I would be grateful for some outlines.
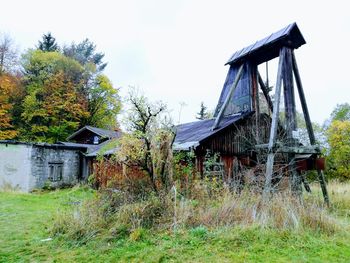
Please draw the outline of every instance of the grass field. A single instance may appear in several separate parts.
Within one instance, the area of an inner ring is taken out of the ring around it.
[[[0,192],[0,262],[350,262],[350,233],[348,232],[350,195],[350,185],[337,185],[330,187],[330,194],[335,204],[329,211],[344,222],[344,228],[340,231],[333,234],[323,234],[317,231],[277,230],[255,226],[243,227],[223,227],[212,230],[202,227],[186,230],[179,230],[175,233],[171,232],[164,232],[159,233],[143,230],[136,239],[128,236],[116,239],[105,233],[98,236],[85,244],[72,243],[60,238],[51,239],[49,229],[52,225],[53,219],[56,213],[71,209],[82,201],[94,197],[94,191],[82,187],[78,188],[28,194],[13,192]]]

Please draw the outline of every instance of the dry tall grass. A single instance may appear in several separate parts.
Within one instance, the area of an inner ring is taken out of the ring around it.
[[[209,202],[194,202],[189,199],[183,199],[179,202],[177,214],[178,217],[177,222],[183,227],[203,225],[209,228],[214,228],[222,226],[250,226],[254,225],[282,230],[293,230],[308,229],[315,230],[330,234],[340,229],[342,224],[336,217],[329,214],[327,209],[319,201],[314,199],[300,200],[295,198],[288,192],[273,194],[269,201],[263,200],[261,195],[245,189],[241,194],[237,194],[226,191],[222,191],[222,195],[210,200]]]
[[[341,216],[350,219],[350,183],[348,182],[341,182],[334,180],[335,181],[330,181],[327,185],[327,187],[330,199],[330,212],[335,215]],[[313,198],[315,202],[318,200],[323,200],[320,198],[323,192],[321,192],[319,184],[313,184],[312,187],[313,195],[310,197]]]
[[[168,230],[204,226],[209,229],[215,229],[221,227],[250,227],[250,226],[280,230],[298,231],[311,230],[330,235],[348,227],[348,223],[339,220],[335,212],[340,208],[350,207],[349,185],[335,184],[330,184],[330,191],[333,204],[332,208],[325,207],[316,193],[302,200],[297,199],[287,192],[272,195],[268,201],[262,199],[260,194],[245,189],[239,194],[231,192],[224,187],[198,181],[191,186],[190,195],[186,196],[178,194],[175,200],[173,192],[163,193],[156,195],[150,195],[141,199],[133,197],[125,193],[120,192],[116,193],[108,191],[101,192],[98,198],[88,202],[75,209],[73,213],[58,214],[52,228],[52,234],[57,235],[63,235],[71,239],[81,242],[85,242],[102,233],[107,233],[113,237],[130,234],[139,229]]]

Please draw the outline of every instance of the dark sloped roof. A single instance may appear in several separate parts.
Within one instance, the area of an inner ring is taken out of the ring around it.
[[[58,143],[69,147],[76,147],[85,148],[86,150],[85,154],[84,155],[88,157],[96,157],[102,148],[111,142],[111,140],[108,140],[100,144],[85,144],[66,142],[60,142]],[[103,152],[103,155],[109,155],[114,153],[117,149],[118,148],[113,148]]]
[[[240,63],[248,59],[252,60],[259,64],[265,61],[271,60],[279,55],[279,51],[281,47],[286,46],[290,47],[295,49],[306,43],[306,42],[299,29],[296,23],[292,23],[286,27],[257,42],[234,53],[225,65],[230,64]]]
[[[215,121],[215,118],[213,119],[199,121],[178,125],[176,128],[176,135],[173,148],[176,150],[188,150],[189,148],[198,146],[202,141],[215,134],[223,129],[240,120],[251,114],[251,112],[242,114],[226,117],[220,121],[220,125],[218,129],[212,130],[212,127]]]
[[[96,145],[94,145],[94,147],[89,148],[88,152],[85,155],[85,156],[90,157],[95,157],[100,153],[101,149],[107,145],[112,142],[112,140],[108,140],[100,144]],[[118,148],[116,147],[109,149],[103,152],[102,154],[106,156],[106,155],[110,155],[116,152]]]
[[[111,139],[112,138],[117,138],[121,136],[121,132],[116,131],[112,130],[108,130],[90,126],[87,125],[75,132],[67,138],[67,140],[71,140],[73,139],[82,132],[86,130],[88,130],[102,137]]]

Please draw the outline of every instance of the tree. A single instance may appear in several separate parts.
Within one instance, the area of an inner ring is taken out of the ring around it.
[[[89,116],[89,113],[86,109],[85,100],[80,94],[76,92],[74,85],[64,74],[63,72],[59,72],[55,75],[44,84],[43,103],[43,108],[48,114],[47,124],[48,128],[48,137],[54,142],[60,141],[64,140],[78,128],[83,117]]]
[[[3,73],[13,73],[16,69],[17,71],[18,57],[18,53],[14,46],[13,40],[7,35],[0,35],[0,75]]]
[[[350,121],[348,120],[343,121],[339,120],[334,120],[331,124],[327,131],[328,142],[330,147],[330,151],[327,158],[328,168],[328,173],[335,177],[345,178],[350,179]]]
[[[325,123],[324,127],[328,145],[327,152],[327,173],[334,177],[343,178],[350,178],[350,107],[349,103],[345,103],[341,104],[337,104],[331,115],[330,119]]]
[[[41,85],[48,79],[52,76],[61,71],[65,73],[63,74],[68,77],[70,81],[72,81],[77,88],[82,84],[82,77],[84,70],[82,66],[78,62],[73,59],[69,58],[58,52],[46,52],[39,50],[28,50],[22,57],[22,65],[24,77],[24,81],[28,84],[33,84],[34,82]]]
[[[14,94],[20,81],[13,76],[4,73],[0,75],[0,140],[11,139],[15,138],[19,132],[14,129],[13,122],[12,113],[13,107],[13,103],[11,103],[11,98]]]
[[[310,141],[308,132],[305,120],[303,113],[296,111],[297,132],[297,139],[298,137],[300,143],[304,145],[310,145]],[[315,122],[311,122],[316,140],[317,145],[322,148],[326,148],[326,143],[325,132],[322,126],[319,124]],[[285,116],[284,114],[281,114],[281,119],[284,120]]]
[[[43,141],[51,143],[64,140],[79,127],[80,121],[81,119],[89,114],[86,108],[84,99],[76,92],[74,85],[61,70],[46,80],[42,86],[32,86],[29,93],[24,100],[24,110],[22,114],[23,119],[26,125],[27,134],[23,137],[28,140]]]
[[[82,83],[83,68],[78,62],[57,52],[44,52],[40,50],[29,50],[23,57],[22,64],[24,71],[24,80],[26,88],[26,95],[23,102],[23,110],[21,114],[22,122],[21,139],[26,140],[43,141],[54,142],[58,140],[64,140],[71,133],[80,126],[82,120],[88,117],[88,111],[87,98],[82,95],[79,91]]]
[[[350,104],[348,103],[345,103],[341,104],[337,104],[336,108],[335,108],[331,114],[331,121],[336,121],[334,120],[343,121],[350,121]]]
[[[129,94],[128,100],[130,104],[130,109],[127,120],[127,127],[130,132],[120,143],[120,150],[116,154],[117,160],[127,165],[135,165],[141,168],[149,177],[151,183],[154,190],[157,191],[157,182],[167,186],[170,180],[170,169],[168,159],[170,158],[172,150],[171,149],[174,137],[172,130],[172,126],[167,118],[163,118],[162,115],[166,110],[166,106],[161,102],[153,103],[149,102],[147,98],[142,95],[138,95],[134,91]]]
[[[54,38],[50,32],[46,33],[48,34],[43,34],[42,39],[42,41],[39,41],[38,44],[38,49],[42,51],[47,52],[59,51],[59,47],[57,43],[56,44],[56,39]]]
[[[86,66],[87,66],[91,65],[95,67],[94,71],[98,73],[102,72],[105,68],[107,65],[107,63],[103,62],[104,54],[100,52],[96,52],[96,45],[88,39],[86,39],[79,43],[80,44],[75,44],[74,42],[69,46],[64,47],[63,50],[64,55],[65,55],[78,61],[81,65]]]
[[[121,104],[117,89],[115,89],[110,81],[107,76],[103,75],[98,75],[95,81],[95,85],[91,88],[90,93],[88,97],[88,106],[89,116],[86,118],[85,123],[91,125],[104,128],[115,128],[118,126],[116,117],[120,110]]]
[[[207,107],[204,104],[204,102],[201,102],[200,109],[201,110],[197,113],[197,117],[196,118],[200,120],[208,119],[209,115],[207,111]]]
[[[88,39],[86,39],[77,44],[73,43],[69,46],[64,47],[63,50],[64,55],[77,61],[78,61],[84,70],[82,77],[82,84],[80,92],[87,98],[90,115],[87,119],[83,120],[83,125],[91,125],[103,128],[115,128],[117,125],[116,117],[120,110],[121,104],[118,94],[118,90],[114,88],[111,82],[102,72],[108,63],[103,62],[104,54],[96,51],[96,45]]]
[[[29,50],[22,56],[23,80],[25,87],[26,94],[23,100],[23,108],[20,115],[22,120],[21,139],[26,140],[45,141],[52,142],[65,139],[68,134],[72,132],[77,128],[86,125],[91,125],[103,128],[116,128],[118,124],[116,119],[121,107],[120,99],[118,95],[118,90],[114,88],[110,80],[100,72],[106,64],[102,62],[103,54],[95,52],[96,46],[87,40],[81,44],[75,45],[69,50],[65,47],[66,55],[56,51],[48,51],[53,48],[46,48],[34,50]],[[48,44],[42,46],[52,46],[52,41],[47,40]]]

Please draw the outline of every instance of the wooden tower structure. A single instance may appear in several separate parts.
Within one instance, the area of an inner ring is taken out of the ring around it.
[[[298,169],[298,157],[302,154],[308,158],[303,160],[310,168],[317,169],[319,180],[325,201],[328,205],[329,201],[322,165],[320,165],[320,151],[316,144],[315,137],[298,68],[294,50],[306,43],[296,23],[292,23],[286,27],[257,42],[234,53],[227,63],[230,67],[219,101],[214,114],[215,120],[211,129],[214,131],[220,127],[220,122],[227,116],[232,116],[241,114],[247,112],[255,112],[256,130],[256,138],[257,143],[255,147],[257,152],[265,150],[267,153],[265,181],[264,193],[269,193],[272,188],[273,171],[275,154],[282,153],[288,156],[288,172],[290,180],[291,189],[293,193],[300,194],[302,189],[303,181],[307,191],[309,188]],[[269,91],[261,77],[258,70],[258,65],[278,57],[279,59],[274,98],[274,102],[269,95]],[[260,142],[259,127],[260,110],[259,91],[261,90],[267,102],[269,108],[272,113],[270,131],[268,143]],[[296,100],[294,82],[297,89],[304,117],[311,146],[303,146],[293,137],[294,133],[297,129],[296,112]],[[286,139],[282,142],[277,140],[277,131],[280,124],[280,104],[282,96],[283,89],[284,106],[285,110],[285,124],[284,126]]]

